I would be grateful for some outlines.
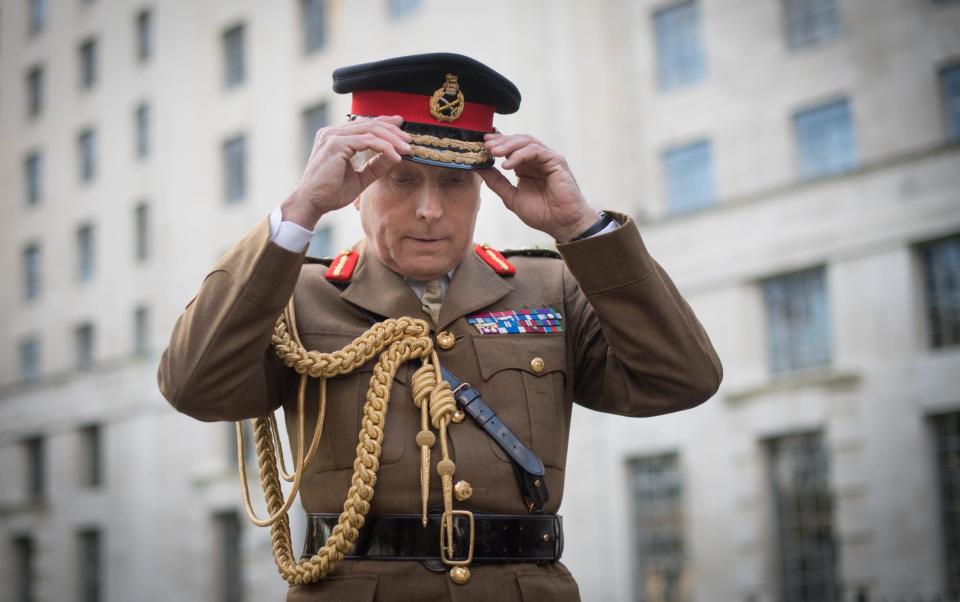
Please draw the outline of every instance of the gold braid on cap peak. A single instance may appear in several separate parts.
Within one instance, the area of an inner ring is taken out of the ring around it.
[[[420,158],[437,161],[472,165],[486,163],[493,159],[482,142],[472,142],[421,134],[411,134],[411,154]]]

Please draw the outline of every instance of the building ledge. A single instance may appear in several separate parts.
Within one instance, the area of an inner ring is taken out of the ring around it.
[[[862,379],[861,374],[850,371],[842,371],[831,369],[777,376],[765,382],[733,388],[725,393],[724,398],[728,403],[737,404],[776,394],[807,389],[821,389],[827,391],[848,391],[858,386]]]
[[[713,204],[691,211],[656,214],[641,210],[634,210],[635,217],[640,225],[656,227],[699,218],[704,215],[726,211],[736,210],[743,207],[782,198],[787,195],[806,190],[829,186],[841,181],[855,181],[890,168],[926,160],[930,158],[949,155],[960,151],[960,140],[946,139],[921,147],[907,150],[861,163],[850,169],[809,179],[797,178],[770,187],[725,198],[718,198]]]
[[[39,515],[46,514],[50,508],[50,504],[47,498],[43,497],[35,498],[23,499],[0,502],[0,518],[7,518],[13,515],[18,515],[35,514]]]

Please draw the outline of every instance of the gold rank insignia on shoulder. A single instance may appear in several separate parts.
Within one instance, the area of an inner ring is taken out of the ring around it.
[[[460,117],[464,109],[465,103],[465,97],[459,87],[458,75],[448,74],[445,77],[445,81],[441,87],[434,92],[429,101],[429,109],[432,116],[439,121],[446,122],[454,122]]]

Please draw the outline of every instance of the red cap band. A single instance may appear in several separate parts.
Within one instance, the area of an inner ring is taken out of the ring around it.
[[[430,96],[402,92],[380,91],[354,91],[352,95],[351,114],[366,116],[401,115],[405,121],[482,132],[492,132],[495,107],[490,105],[466,102],[462,114],[455,122],[442,122],[432,116],[429,109]]]

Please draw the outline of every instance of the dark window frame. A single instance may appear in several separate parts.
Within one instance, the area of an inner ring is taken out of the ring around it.
[[[223,83],[226,90],[242,86],[247,81],[247,35],[245,23],[238,23],[224,30],[221,35],[221,41],[223,61]]]
[[[91,36],[81,41],[78,47],[79,75],[80,88],[83,90],[92,90],[97,84],[99,75],[98,71],[99,43],[97,37]]]
[[[767,478],[773,501],[777,540],[777,554],[779,597],[783,602],[839,602],[841,598],[840,548],[835,514],[836,498],[830,478],[830,456],[820,431],[793,433],[763,440],[767,464]],[[792,458],[781,460],[779,454],[795,454]],[[818,568],[820,573],[810,568]]]

